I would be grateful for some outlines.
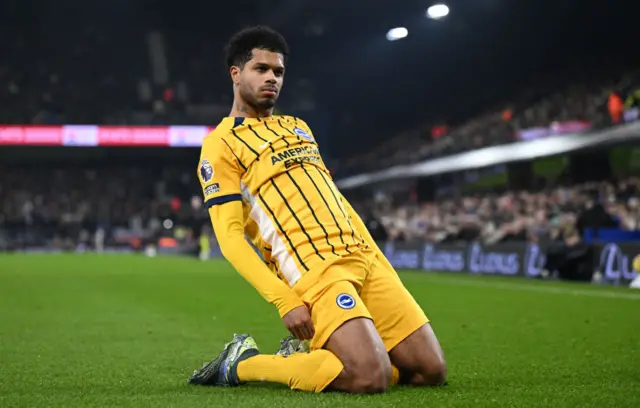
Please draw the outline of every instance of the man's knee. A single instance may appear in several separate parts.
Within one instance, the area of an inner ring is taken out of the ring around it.
[[[365,356],[361,361],[345,366],[345,371],[351,382],[350,392],[359,394],[364,393],[371,394],[384,392],[390,384],[392,374],[391,363],[388,358],[384,359],[374,355],[370,356]]]
[[[343,373],[332,383],[332,389],[350,393],[380,393],[385,391],[391,382],[392,371],[390,358],[379,335],[370,319],[358,318],[347,322],[335,331],[329,339],[325,348],[334,353],[344,365]]]
[[[445,384],[446,380],[446,375],[447,369],[445,361],[442,360],[436,363],[432,363],[423,367],[418,371],[413,374],[413,378],[411,378],[410,383],[415,386],[440,386]]]
[[[447,370],[443,352],[435,335],[430,325],[427,324],[417,330],[395,347],[391,352],[391,359],[401,372],[401,383],[419,386],[436,386],[445,384]]]

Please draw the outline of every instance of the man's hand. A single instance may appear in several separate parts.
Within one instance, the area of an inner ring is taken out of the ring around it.
[[[305,305],[293,309],[282,318],[284,324],[291,334],[299,340],[309,340],[313,338],[315,331],[311,318],[309,310]]]

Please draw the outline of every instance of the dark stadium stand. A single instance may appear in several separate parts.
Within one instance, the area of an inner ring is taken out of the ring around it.
[[[345,161],[337,170],[342,176],[402,164],[407,164],[426,159],[458,153],[483,147],[505,144],[520,140],[519,132],[551,126],[553,124],[564,124],[578,121],[585,124],[585,129],[599,129],[613,125],[606,106],[612,92],[622,96],[631,95],[640,85],[640,76],[637,71],[618,75],[610,72],[604,80],[568,86],[564,89],[556,89],[543,96],[538,100],[529,104],[505,103],[509,112],[507,117],[503,111],[497,111],[471,119],[459,125],[450,127],[443,134],[433,135],[433,124],[420,127],[392,138],[363,155],[353,157]]]
[[[127,25],[116,28],[112,26],[84,24],[75,25],[71,28],[60,28],[54,20],[46,24],[39,25],[28,31],[12,31],[10,26],[3,27],[4,37],[13,39],[4,43],[2,60],[0,66],[0,103],[4,108],[0,113],[0,124],[69,124],[122,123],[127,122],[131,111],[138,106],[137,83],[148,74],[144,30]],[[112,55],[117,49],[117,59]]]

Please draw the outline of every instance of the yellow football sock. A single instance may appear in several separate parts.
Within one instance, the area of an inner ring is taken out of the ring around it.
[[[400,380],[400,374],[398,368],[392,365],[392,376],[390,385],[392,386],[398,384]]]
[[[254,382],[259,381],[286,384],[292,389],[313,392],[321,392],[338,376],[343,369],[343,364],[332,352],[323,349],[305,353],[297,353],[286,357],[278,355],[257,355],[239,363],[237,369],[238,379],[242,382]]]

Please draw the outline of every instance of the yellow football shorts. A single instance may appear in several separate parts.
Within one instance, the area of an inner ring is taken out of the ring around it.
[[[333,332],[346,322],[355,318],[368,318],[372,320],[388,352],[411,334],[429,321],[424,312],[404,286],[395,271],[380,260],[378,255],[372,251],[360,251],[344,257],[335,262],[319,273],[317,280],[302,293],[298,293],[311,310],[312,319],[316,332],[311,342],[311,349],[319,349],[324,346]]]

